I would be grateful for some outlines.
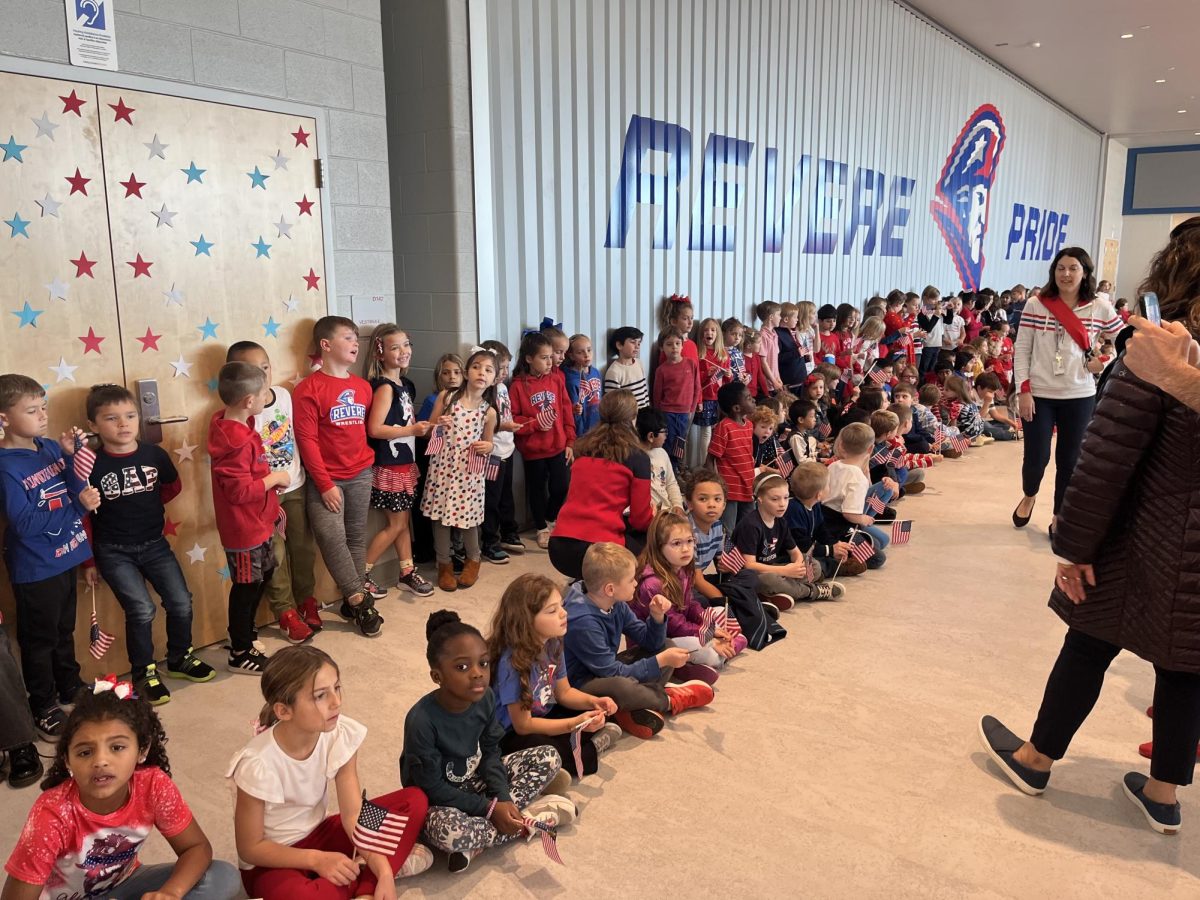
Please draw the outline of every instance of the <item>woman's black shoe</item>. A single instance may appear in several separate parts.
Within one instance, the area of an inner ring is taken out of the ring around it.
[[[1018,504],[1012,515],[1012,520],[1015,527],[1022,528],[1028,524],[1032,516],[1032,507],[1030,510],[1029,514],[1023,517],[1017,514],[1021,504]]]
[[[37,782],[43,776],[43,767],[36,748],[34,744],[30,743],[9,750],[9,783],[12,788],[21,788]]]

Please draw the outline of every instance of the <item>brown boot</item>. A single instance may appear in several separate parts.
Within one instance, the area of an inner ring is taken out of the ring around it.
[[[852,558],[848,558],[840,564],[840,568],[838,572],[839,576],[856,576],[861,575],[867,571],[867,567],[865,563],[860,562]]]
[[[962,455],[962,451],[960,451],[948,446],[944,446],[940,451],[943,457],[947,459],[959,459]]]
[[[925,489],[926,485],[923,481],[921,482],[913,482],[915,483],[905,485],[903,489],[906,495],[914,495],[922,493]]]
[[[458,583],[455,576],[452,563],[438,563],[438,576],[437,583],[439,588],[444,591],[450,592],[457,591]]]
[[[468,588],[474,585],[478,579],[481,565],[479,560],[475,560],[467,559],[462,570],[457,579],[458,586],[462,588]]]

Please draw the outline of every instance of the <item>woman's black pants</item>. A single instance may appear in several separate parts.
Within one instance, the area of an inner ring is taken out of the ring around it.
[[[1023,424],[1025,433],[1022,481],[1024,496],[1036,496],[1050,456],[1051,442],[1057,427],[1057,442],[1055,451],[1056,473],[1053,506],[1053,513],[1058,514],[1072,473],[1077,462],[1086,429],[1093,415],[1095,397],[1061,400],[1034,397],[1035,411],[1032,420]]]

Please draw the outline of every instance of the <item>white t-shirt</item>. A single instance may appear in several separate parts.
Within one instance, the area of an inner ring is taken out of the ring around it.
[[[501,460],[509,459],[513,455],[515,448],[515,436],[513,432],[500,430],[497,426],[493,435],[493,454]],[[511,402],[507,386],[502,382],[496,384],[496,398],[499,418],[497,425],[513,421]]]
[[[663,448],[655,448],[647,451],[650,460],[651,474],[650,482],[652,503],[656,509],[664,509],[684,508],[683,500],[669,456]]]
[[[959,314],[954,314],[948,324],[943,318],[943,332],[942,345],[952,349],[957,348],[965,326],[965,320]]]
[[[274,399],[255,420],[272,471],[288,471],[291,481],[282,493],[291,493],[304,485],[306,476],[300,458],[295,436],[292,398],[290,393],[283,387],[272,387]]]
[[[870,487],[869,479],[860,466],[849,464],[838,459],[829,466],[829,479],[826,498],[822,501],[825,506],[837,511],[854,515],[863,514],[865,507],[867,491]]]
[[[256,736],[231,759],[226,775],[242,791],[264,802],[264,839],[286,846],[294,844],[312,832],[328,815],[328,783],[355,753],[366,737],[367,728],[343,714],[333,731],[321,734],[313,751],[306,760],[297,760],[287,755],[274,740],[275,726]],[[239,860],[240,868],[253,868],[247,862]]]

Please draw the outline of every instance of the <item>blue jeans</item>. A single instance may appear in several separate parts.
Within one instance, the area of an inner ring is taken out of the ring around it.
[[[230,900],[243,890],[243,885],[237,869],[230,863],[220,860],[213,860],[199,881],[184,896],[185,900]],[[174,864],[159,864],[140,867],[131,875],[106,894],[109,900],[139,900],[144,894],[159,891],[171,876],[174,868]]]
[[[676,442],[686,442],[691,421],[691,413],[665,413],[667,424],[666,440],[664,446],[671,460],[675,472],[679,471],[683,461],[683,455],[676,450]]]
[[[890,535],[887,530],[874,525],[859,526],[859,531],[869,536],[874,544],[877,554],[867,561],[868,568],[877,568],[882,565],[885,558],[882,551],[890,544]],[[877,482],[871,486],[867,493],[867,498],[877,497],[886,504],[894,498],[894,492]],[[869,514],[864,507],[864,512]]]
[[[990,436],[997,441],[1008,441],[1015,440],[1017,435],[1001,423],[990,421],[984,421],[984,433]]]
[[[134,674],[138,675],[154,661],[152,624],[157,611],[146,585],[147,579],[160,597],[166,616],[167,644],[167,660],[178,662],[191,647],[192,597],[177,560],[165,536],[146,543],[133,545],[95,544],[94,555],[99,573],[112,589],[125,614],[127,654]]]

